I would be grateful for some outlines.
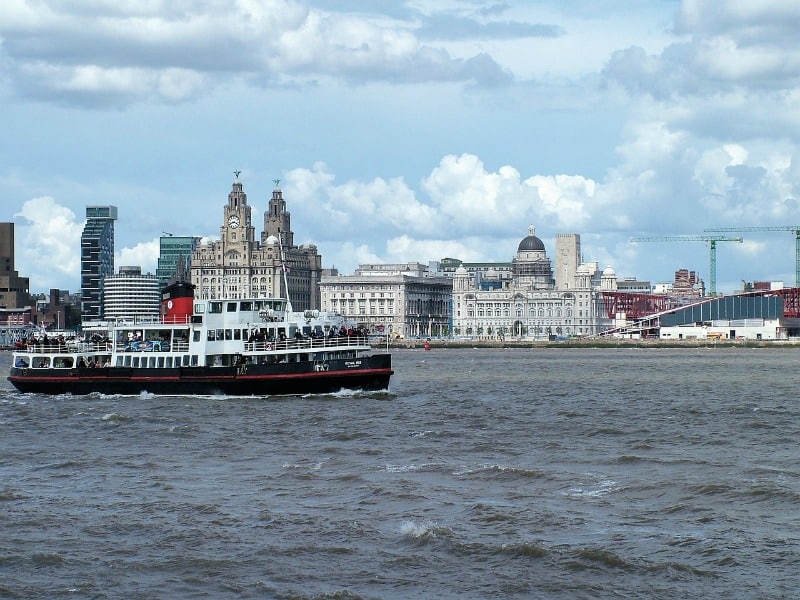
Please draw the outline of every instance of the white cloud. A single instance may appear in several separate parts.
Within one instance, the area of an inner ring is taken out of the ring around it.
[[[115,253],[115,264],[116,270],[123,266],[140,266],[143,274],[155,274],[160,250],[160,242],[158,237],[147,242],[138,243],[132,247],[124,247]]]
[[[9,76],[19,93],[57,102],[71,102],[90,106],[123,105],[154,96],[168,102],[188,100],[227,82],[230,77],[254,81],[301,82],[322,77],[340,78],[351,82],[384,81],[392,83],[458,81],[493,85],[510,81],[510,76],[492,58],[479,51],[465,57],[454,57],[446,49],[421,43],[414,32],[414,22],[361,13],[334,13],[312,8],[303,3],[281,0],[240,1],[232,4],[212,1],[185,3],[152,3],[139,6],[134,3],[109,3],[99,0],[68,3],[43,0],[35,8],[21,0],[12,0],[0,16],[0,30]]]
[[[37,197],[24,202],[19,212],[13,216],[23,218],[24,222],[15,225],[16,257],[15,266],[20,275],[29,278],[31,291],[40,291],[46,288],[59,287],[73,291],[80,286],[80,239],[83,228],[83,223],[76,222],[74,213],[69,209],[56,203],[52,197]]]

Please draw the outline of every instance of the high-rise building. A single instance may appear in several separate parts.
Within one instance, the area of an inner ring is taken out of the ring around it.
[[[31,299],[29,293],[29,278],[20,276],[15,269],[15,235],[14,222],[0,223],[0,308],[23,308],[31,305]]]
[[[160,252],[156,272],[159,282],[160,289],[162,289],[172,281],[179,280],[189,281],[192,255],[200,241],[200,237],[180,236],[175,236],[166,233],[160,237]]]
[[[567,289],[573,286],[578,267],[581,261],[580,242],[580,236],[577,234],[556,234],[556,253],[555,260],[556,264],[555,281],[555,285],[556,289]]]
[[[103,284],[106,277],[114,274],[114,222],[117,218],[117,206],[86,206],[86,213],[87,220],[81,238],[81,311],[83,320],[96,320],[103,318],[102,307],[102,298]]]
[[[118,274],[106,277],[104,281],[103,300],[103,320],[128,320],[132,321],[151,320],[158,318],[160,310],[160,290],[158,277],[149,273],[143,275],[139,266],[121,266]]]
[[[322,271],[322,259],[315,245],[294,246],[290,216],[277,181],[264,216],[264,227],[260,242],[256,239],[251,217],[251,208],[237,175],[223,210],[223,223],[220,228],[221,239],[198,245],[192,256],[191,267],[191,281],[196,287],[196,294],[202,298],[240,298],[277,297],[290,298],[293,310],[314,310],[320,307],[319,283]]]

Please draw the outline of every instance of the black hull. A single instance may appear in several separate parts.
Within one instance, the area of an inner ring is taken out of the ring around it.
[[[345,389],[373,391],[388,389],[390,377],[393,373],[389,353],[354,359],[331,360],[324,363],[283,363],[275,365],[248,364],[237,367],[181,367],[169,369],[163,368],[131,368],[23,369],[12,368],[8,380],[20,391],[25,393],[85,395],[95,393],[114,395],[133,395],[145,392],[160,395],[208,395],[263,396],[332,393]]]

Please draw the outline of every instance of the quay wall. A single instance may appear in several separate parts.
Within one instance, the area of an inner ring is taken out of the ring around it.
[[[659,340],[608,338],[585,338],[555,341],[507,340],[449,339],[445,338],[439,339],[434,338],[429,341],[431,349],[462,348],[593,348],[730,348],[734,347],[757,348],[774,348],[783,347],[797,349],[800,345],[800,338],[785,340]],[[387,346],[391,349],[424,349],[426,339],[403,339],[401,340],[391,340]],[[372,342],[373,349],[386,348],[386,340]]]

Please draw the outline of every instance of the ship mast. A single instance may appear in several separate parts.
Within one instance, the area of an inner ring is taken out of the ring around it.
[[[282,233],[279,227],[278,230],[279,253],[281,262],[281,267],[283,275],[284,284],[286,291],[287,310],[287,314],[292,312],[292,307],[290,297],[287,274],[288,266],[286,263],[282,241]]]

